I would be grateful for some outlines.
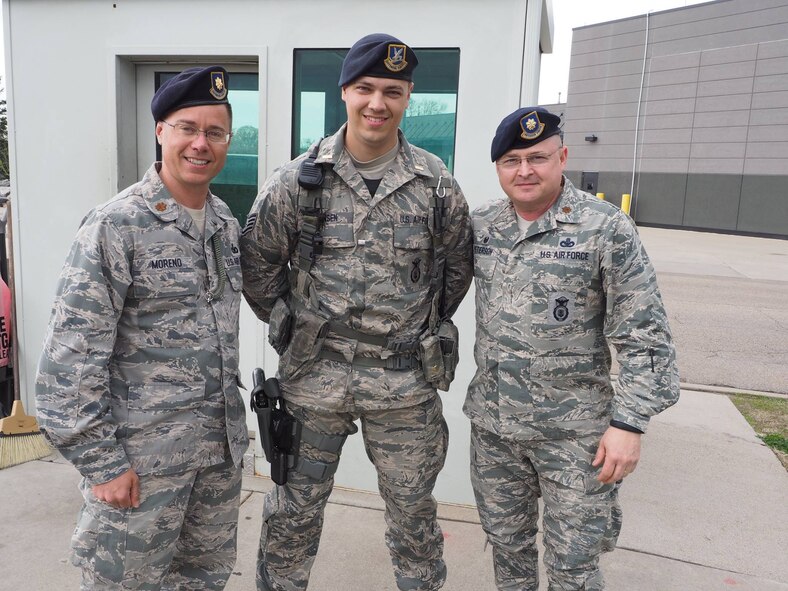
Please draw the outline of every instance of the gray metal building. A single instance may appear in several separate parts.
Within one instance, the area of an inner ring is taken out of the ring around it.
[[[569,148],[568,177],[591,192],[604,192],[608,200],[620,204],[622,194],[632,194],[632,216],[641,224],[788,237],[788,0],[720,0],[574,29],[567,103],[547,107],[565,115],[565,141]]]

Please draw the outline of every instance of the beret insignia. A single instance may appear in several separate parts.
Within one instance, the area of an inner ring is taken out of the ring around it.
[[[522,130],[521,138],[527,140],[533,140],[540,136],[546,125],[540,121],[537,111],[532,111],[520,119],[520,126]]]
[[[403,44],[396,44],[392,43],[388,45],[387,56],[383,63],[387,69],[393,72],[398,72],[404,69],[409,64],[406,60],[406,46]]]
[[[212,96],[218,100],[221,100],[225,98],[227,94],[227,89],[224,77],[224,72],[220,71],[211,71],[211,87],[210,92]]]

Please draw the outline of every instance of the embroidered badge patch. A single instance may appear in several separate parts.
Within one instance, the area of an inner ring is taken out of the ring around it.
[[[551,325],[562,325],[571,322],[574,318],[575,313],[574,306],[574,294],[566,292],[556,292],[548,295],[548,316],[546,324]]]
[[[568,236],[559,242],[560,247],[565,248],[571,248],[575,246],[577,242],[577,241],[576,237]]]
[[[406,60],[406,46],[402,44],[392,44],[394,43],[388,45],[387,57],[384,61],[384,64],[387,69],[393,72],[398,72],[407,67],[408,63]]]
[[[223,72],[211,72],[211,85],[210,94],[219,101],[223,99],[228,95]]]
[[[521,137],[522,139],[531,140],[535,139],[541,135],[545,128],[545,124],[540,121],[537,111],[532,111],[520,119],[520,124],[522,132]]]
[[[258,215],[257,213],[250,213],[247,218],[245,225],[242,231],[242,236],[250,232],[254,229]]]
[[[421,273],[420,264],[421,260],[422,259],[418,258],[411,262],[413,266],[410,273],[410,278],[413,283],[417,283],[421,277]]]
[[[155,205],[155,209],[159,212],[163,212],[167,210],[167,207],[166,203],[162,202],[157,202]]]
[[[493,252],[493,247],[487,246],[491,239],[490,235],[478,232],[477,232],[474,238],[474,244],[473,248],[475,254],[484,255],[491,255]]]

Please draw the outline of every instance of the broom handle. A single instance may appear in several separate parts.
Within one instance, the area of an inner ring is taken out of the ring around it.
[[[11,294],[10,320],[8,328],[11,332],[11,358],[13,377],[14,401],[21,401],[19,381],[18,356],[18,345],[15,302],[15,281],[13,247],[12,212],[10,194],[10,192],[5,204],[6,210],[6,230],[5,234],[6,244],[6,256],[8,260],[8,279],[7,284],[10,290]]]

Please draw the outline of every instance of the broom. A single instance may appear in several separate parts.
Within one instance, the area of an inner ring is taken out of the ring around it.
[[[17,351],[16,332],[14,324],[14,301],[8,285],[0,278],[2,314],[9,321],[5,328],[11,335],[10,341],[13,366],[13,375],[14,399],[11,415],[0,420],[0,469],[47,456],[52,452],[39,429],[35,417],[26,415],[20,398],[17,377]],[[0,205],[5,205],[5,220],[7,231],[4,237],[10,237],[10,203],[6,197],[0,200]],[[13,259],[9,257],[9,282],[13,287]],[[11,244],[6,250],[4,241],[0,241],[0,246],[3,256],[11,252]]]
[[[0,420],[0,469],[48,456],[52,451],[39,430],[35,417],[25,414],[21,400],[17,398],[13,402],[11,415]]]

